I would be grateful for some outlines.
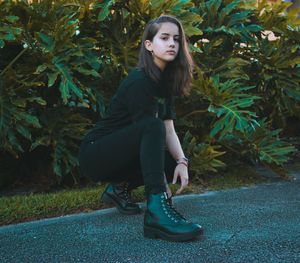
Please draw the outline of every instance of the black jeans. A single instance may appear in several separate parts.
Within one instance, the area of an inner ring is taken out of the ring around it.
[[[94,181],[113,182],[129,181],[132,189],[141,185],[145,185],[145,195],[152,193],[160,193],[166,191],[166,186],[164,182],[164,172],[166,175],[168,183],[172,181],[173,176],[176,165],[176,162],[166,148],[166,133],[164,123],[161,119],[149,116],[145,117],[134,123],[110,134],[93,141],[83,140],[80,148],[79,157],[80,167],[83,174],[89,177]]]

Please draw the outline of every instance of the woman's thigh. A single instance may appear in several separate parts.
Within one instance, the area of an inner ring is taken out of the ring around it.
[[[147,117],[133,124],[116,131],[113,133],[100,138],[97,140],[84,144],[80,151],[79,157],[81,169],[84,174],[96,181],[100,181],[113,180],[119,177],[126,176],[128,170],[134,169],[140,162],[141,141],[144,132],[148,130],[149,127],[151,129],[155,126],[159,127],[163,121],[153,117]],[[148,149],[145,150],[151,155],[153,149]],[[154,140],[153,144],[156,144],[157,138],[149,139]],[[153,145],[148,142],[148,145],[153,148]],[[147,152],[143,155],[147,156]]]
[[[87,143],[82,147],[79,159],[81,168],[87,176],[97,181],[100,180],[106,180],[106,177],[111,177],[111,175],[118,172],[126,169],[137,159],[139,155],[139,151],[140,131],[134,125],[130,125],[113,133],[96,140]]]
[[[131,188],[135,188],[139,186],[144,185],[144,181],[141,166],[138,158],[137,158],[128,169],[116,172],[117,177],[112,177],[111,180],[119,181],[120,182],[124,180],[129,180],[131,184]],[[164,169],[168,184],[169,183],[171,183],[173,179],[174,173],[176,166],[177,165],[175,160],[167,149],[165,149],[165,154]]]

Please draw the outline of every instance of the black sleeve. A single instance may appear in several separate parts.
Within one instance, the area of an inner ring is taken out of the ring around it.
[[[175,100],[173,96],[172,97],[166,98],[165,105],[165,115],[163,116],[163,120],[171,119],[174,120],[176,119],[175,104]]]
[[[128,86],[128,90],[127,94],[126,103],[127,108],[132,120],[136,121],[146,116],[151,116],[155,117],[157,110],[157,104],[155,101],[153,94],[153,89],[150,83],[145,79],[140,78],[142,79],[136,79],[131,82]]]

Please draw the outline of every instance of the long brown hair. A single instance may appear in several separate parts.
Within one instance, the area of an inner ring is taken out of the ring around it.
[[[193,61],[188,48],[188,44],[181,22],[177,18],[168,15],[164,15],[152,20],[147,24],[144,32],[139,54],[138,68],[144,69],[145,73],[156,82],[163,81],[166,89],[165,91],[169,95],[177,95],[182,96],[189,95],[190,91],[190,84],[192,79]],[[179,49],[178,53],[176,57],[173,61],[169,62],[163,72],[156,66],[153,60],[151,52],[146,49],[144,44],[145,40],[153,41],[154,36],[156,35],[160,28],[162,23],[166,22],[170,22],[178,26],[179,32]]]

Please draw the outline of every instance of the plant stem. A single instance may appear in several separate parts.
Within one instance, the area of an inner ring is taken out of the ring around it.
[[[15,62],[23,55],[23,53],[28,49],[23,49],[12,61],[8,64],[0,74],[1,77]]]
[[[205,113],[208,111],[206,110],[197,110],[192,112],[191,112],[183,116],[183,117],[187,117],[193,115],[194,114],[201,113]]]

